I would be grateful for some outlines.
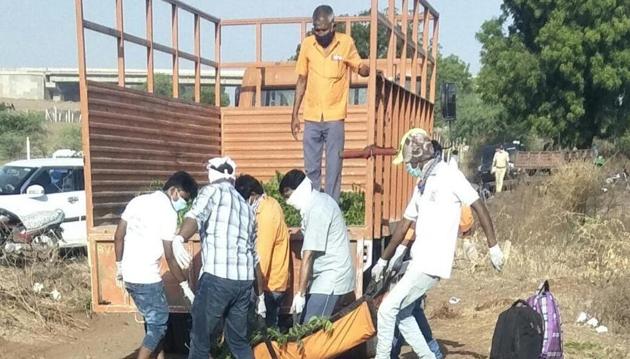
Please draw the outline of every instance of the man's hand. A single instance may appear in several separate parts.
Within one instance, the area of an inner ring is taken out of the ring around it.
[[[183,291],[184,295],[189,301],[192,304],[194,301],[195,296],[190,287],[187,281],[184,281],[180,283],[179,284]]]
[[[291,126],[291,131],[293,136],[295,140],[298,140],[297,134],[298,135],[301,129],[298,113],[293,113],[292,117]]]
[[[184,270],[188,268],[192,260],[191,256],[186,249],[184,245],[184,238],[180,235],[176,235],[173,239],[172,243],[173,249],[173,254],[180,268]]]
[[[373,280],[378,281],[382,278],[384,273],[383,273],[386,267],[387,267],[388,261],[382,258],[380,258],[377,262],[373,267],[371,271],[371,276]]]
[[[498,244],[497,244],[492,247],[489,248],[489,252],[491,261],[494,267],[497,271],[501,271],[504,263],[504,256],[502,251]]]
[[[266,311],[265,298],[264,294],[262,294],[258,296],[257,310],[257,314],[264,318],[266,317]]]
[[[397,272],[401,267],[408,247],[402,244],[397,246],[396,250],[393,257],[390,259],[389,264],[387,268],[387,272],[395,271]]]
[[[293,314],[297,314],[302,313],[306,303],[306,300],[304,295],[298,292],[299,293],[296,293],[293,299],[293,301],[290,312]]]

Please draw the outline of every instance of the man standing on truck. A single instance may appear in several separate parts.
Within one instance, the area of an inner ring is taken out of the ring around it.
[[[264,302],[266,309],[266,326],[271,327],[277,327],[279,310],[288,288],[290,255],[289,242],[289,231],[285,221],[283,210],[277,200],[265,194],[262,186],[257,179],[249,175],[241,175],[236,179],[235,188],[250,205],[255,213],[257,226],[257,239],[256,248],[260,258],[260,265],[262,274],[264,291]]]
[[[503,263],[503,255],[496,241],[493,225],[487,209],[471,185],[460,171],[443,162],[435,148],[436,144],[424,133],[419,132],[406,139],[402,149],[402,162],[418,172],[420,180],[404,213],[403,219],[397,224],[389,244],[372,270],[372,277],[377,280],[381,279],[388,266],[388,261],[393,258],[396,252],[402,252],[399,247],[412,223],[416,222],[416,239],[411,248],[411,261],[401,280],[397,283],[380,305],[378,313],[378,338],[376,359],[389,358],[396,324],[405,339],[419,357],[432,359],[436,356],[431,352],[412,314],[416,300],[425,294],[442,278],[450,278],[458,231],[462,205],[470,205],[477,215],[488,240],[491,261],[498,271]]]
[[[117,270],[117,280],[123,281],[138,310],[144,318],[146,325],[146,333],[138,353],[138,358],[149,358],[152,354],[163,358],[164,353],[161,348],[161,342],[166,333],[169,314],[169,310],[160,272],[160,260],[165,251],[164,240],[170,244],[177,229],[177,212],[185,208],[188,200],[195,198],[197,194],[197,183],[187,172],[177,172],[168,179],[162,190],[136,197],[129,202],[122,215],[114,236],[114,241]],[[185,278],[181,275],[178,279],[185,296],[192,302],[193,294]],[[178,243],[173,243],[177,251],[183,250]],[[170,269],[180,271],[176,263],[174,267],[169,263]]]
[[[509,166],[509,154],[504,150],[503,145],[499,145],[496,150],[492,163],[492,170],[495,176],[495,191],[498,193],[502,192],[504,179]]]
[[[300,211],[302,219],[302,231],[304,236],[301,253],[302,259],[297,290],[292,303],[291,312],[295,314],[302,314],[302,322],[307,322],[314,316],[331,317],[336,305],[346,294],[353,292],[355,285],[354,268],[346,226],[343,214],[335,200],[327,194],[314,190],[311,182],[302,171],[295,169],[286,173],[279,184],[279,190],[283,197],[287,199],[288,204]]]
[[[192,317],[191,342],[189,359],[208,359],[217,328],[225,318],[224,332],[231,352],[238,359],[250,359],[254,357],[247,335],[247,318],[254,280],[256,279],[258,299],[257,313],[262,315],[266,312],[263,295],[258,256],[255,248],[256,240],[255,217],[254,213],[248,204],[234,188],[236,165],[228,156],[209,160],[207,165],[209,184],[202,188],[185,219],[178,236],[173,240],[182,242],[187,240],[199,231],[201,243],[202,266],[191,313]]]
[[[370,68],[362,63],[353,40],[350,36],[342,33],[336,33],[333,9],[327,5],[320,5],[313,12],[313,35],[307,37],[302,41],[296,65],[297,79],[291,126],[292,133],[296,141],[300,128],[299,111],[303,98],[305,102],[303,116],[305,121],[303,140],[304,162],[305,172],[317,191],[321,186],[321,166],[323,150],[326,146],[326,169],[325,190],[334,200],[339,201],[341,182],[342,160],[341,155],[344,149],[344,120],[347,114],[349,83],[348,68],[364,77],[369,76]]]

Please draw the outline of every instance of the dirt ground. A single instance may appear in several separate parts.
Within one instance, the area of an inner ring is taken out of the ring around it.
[[[456,268],[452,278],[441,282],[431,293],[426,307],[435,336],[442,345],[448,359],[466,358],[479,359],[488,357],[490,343],[497,315],[519,297],[527,297],[537,286],[537,280],[514,281],[488,271],[487,278],[472,278],[464,268]],[[137,323],[133,315],[127,314],[106,314],[93,316],[88,322],[88,329],[72,332],[54,342],[40,342],[29,344],[22,344],[0,339],[0,358],[66,359],[77,358],[133,358],[136,347],[141,342],[143,335],[142,325]],[[579,326],[573,322],[580,311],[562,307],[564,338],[567,359],[578,358],[590,358],[594,359],[609,358],[630,358],[630,335],[617,334],[611,333],[599,335],[591,328]],[[553,288],[561,304],[564,295],[577,295],[571,290],[576,287],[571,283],[557,282]],[[401,358],[416,358],[406,347]],[[457,297],[461,301],[456,305],[448,304],[450,297]],[[176,359],[181,356],[169,356]]]

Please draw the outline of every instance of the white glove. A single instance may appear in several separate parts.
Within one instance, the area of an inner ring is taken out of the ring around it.
[[[496,244],[496,245],[490,248],[489,249],[490,258],[492,263],[492,264],[497,271],[501,271],[502,267],[504,263],[504,256],[502,251],[498,244]]]
[[[382,258],[380,258],[377,262],[373,267],[371,271],[371,276],[373,280],[378,281],[382,278],[384,270],[387,267],[388,261]]]
[[[293,314],[297,314],[302,313],[306,303],[306,300],[304,295],[298,292],[299,293],[296,293],[293,299],[293,301],[290,312]]]
[[[122,262],[118,261],[116,263],[116,280],[119,281],[123,281],[122,266]]]
[[[404,245],[400,244],[401,245],[398,245],[394,254],[392,258],[390,259],[389,264],[387,267],[387,272],[393,271],[397,271],[401,268],[403,261],[404,257],[408,247]]]
[[[194,301],[195,296],[189,285],[187,281],[184,281],[180,283],[179,284],[183,291],[184,295],[189,301],[192,304]]]
[[[264,318],[266,317],[266,311],[265,298],[264,294],[262,294],[258,296],[257,313],[259,315]]]
[[[192,259],[191,255],[188,252],[184,245],[184,238],[180,235],[176,235],[173,239],[172,243],[173,251],[174,256],[179,266],[184,270],[188,268]]]

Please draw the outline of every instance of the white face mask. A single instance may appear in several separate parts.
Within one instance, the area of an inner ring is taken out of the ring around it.
[[[291,205],[293,207],[301,212],[307,207],[311,199],[312,187],[311,181],[306,177],[300,184],[293,192],[287,200],[287,204]]]
[[[169,198],[170,200],[172,205],[176,212],[178,212],[186,207],[187,203],[187,201],[183,199],[179,193],[178,194],[178,198],[177,200],[173,200],[169,194]]]

